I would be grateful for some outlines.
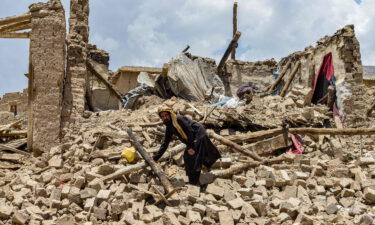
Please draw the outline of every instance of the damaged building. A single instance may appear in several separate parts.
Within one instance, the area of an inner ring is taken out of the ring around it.
[[[233,9],[233,36],[219,63],[208,57],[195,56],[185,50],[168,61],[161,67],[122,66],[114,73],[109,68],[110,54],[89,41],[89,0],[71,0],[69,20],[65,20],[65,11],[60,0],[50,0],[45,3],[33,3],[24,14],[0,19],[0,38],[26,38],[30,40],[29,56],[28,87],[21,93],[7,93],[0,100],[0,224],[207,224],[373,224],[375,196],[375,156],[374,152],[375,118],[373,67],[362,66],[359,42],[353,25],[348,25],[317,41],[316,46],[311,46],[282,58],[278,63],[275,59],[252,62],[235,59],[236,46],[241,34],[237,29],[237,2]],[[163,141],[165,129],[157,110],[162,105],[173,108],[174,112],[200,123],[207,129],[207,134],[222,156],[209,170],[203,169],[200,178],[200,186],[185,184],[189,181],[183,169],[185,145],[173,139],[167,152],[157,164],[149,157],[158,151]],[[240,87],[245,87],[245,98],[237,93]]]

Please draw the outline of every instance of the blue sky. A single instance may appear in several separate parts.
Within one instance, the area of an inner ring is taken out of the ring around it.
[[[110,53],[110,69],[114,71],[121,66],[127,65],[148,66],[160,66],[176,55],[189,44],[191,54],[215,58],[218,62],[232,36],[232,9],[233,1],[227,0],[111,0],[90,0],[90,42]],[[335,31],[348,24],[354,24],[357,37],[361,44],[362,61],[364,65],[375,65],[375,44],[373,40],[375,29],[375,1],[371,0],[276,0],[238,0],[238,29],[242,32],[237,53],[237,58],[248,61],[261,60],[272,58],[277,60],[295,51],[303,50],[307,45],[314,45],[317,40],[326,35],[332,35]],[[0,96],[7,92],[20,91],[27,86],[27,81],[23,74],[28,70],[28,40],[14,39],[0,39]],[[36,1],[28,0],[0,0],[0,17],[10,16],[20,14],[28,11],[28,6]],[[62,0],[68,16],[69,0]]]

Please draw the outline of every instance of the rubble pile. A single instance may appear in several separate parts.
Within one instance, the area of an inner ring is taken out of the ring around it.
[[[136,224],[329,224],[372,224],[374,216],[375,190],[374,177],[375,156],[371,136],[350,136],[306,135],[301,137],[305,149],[304,154],[294,155],[284,146],[291,146],[291,141],[284,144],[280,151],[269,151],[260,155],[265,161],[256,161],[238,151],[236,147],[226,145],[218,139],[211,138],[223,156],[210,171],[203,171],[200,181],[207,186],[202,190],[199,186],[186,185],[187,178],[183,169],[182,153],[185,147],[174,140],[159,163],[177,192],[162,201],[159,193],[166,194],[159,180],[138,154],[136,162],[130,163],[120,156],[123,149],[132,145],[125,130],[131,128],[138,140],[151,154],[157,151],[164,135],[163,126],[157,114],[157,107],[163,104],[173,107],[175,111],[202,123],[213,130],[222,137],[237,143],[246,150],[251,150],[258,142],[236,138],[246,134],[239,124],[248,124],[256,130],[266,131],[285,124],[291,127],[319,127],[333,124],[328,108],[321,105],[303,105],[304,96],[301,89],[296,88],[285,98],[270,96],[263,98],[255,97],[251,103],[234,109],[205,107],[204,102],[189,102],[175,98],[164,100],[155,96],[140,97],[137,110],[106,111],[94,113],[87,111],[71,125],[62,145],[56,146],[39,157],[23,159],[25,164],[15,171],[4,169],[0,171],[0,215],[2,224]],[[375,125],[374,118],[368,118],[368,126]],[[272,137],[261,141],[272,142]]]

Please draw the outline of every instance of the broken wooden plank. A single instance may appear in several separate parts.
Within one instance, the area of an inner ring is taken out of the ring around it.
[[[1,133],[0,131],[0,137],[16,137],[25,136],[26,138],[27,134],[27,130],[22,130],[20,131],[12,131],[8,133]]]
[[[289,132],[295,134],[320,135],[375,135],[375,128],[325,128],[289,128]]]
[[[228,136],[228,140],[238,143],[247,142],[254,142],[266,139],[266,138],[270,138],[283,133],[283,128],[274,128],[276,129],[264,130],[255,132],[251,132],[244,134],[240,134]]]
[[[19,150],[10,146],[4,145],[5,144],[0,144],[0,150],[5,150],[12,151],[12,152],[28,156],[30,156],[30,153],[25,152],[21,150]]]
[[[0,159],[2,160],[6,160],[15,162],[22,163],[22,157],[24,157],[20,154],[12,153],[13,154],[7,153],[0,153]]]
[[[287,91],[297,72],[300,67],[301,63],[299,60],[295,66],[294,66],[293,70],[290,75],[288,79],[284,85],[281,92],[280,96],[283,97],[285,96]]]
[[[253,152],[248,151],[241,146],[236,143],[229,140],[217,134],[212,130],[208,130],[207,132],[209,136],[228,146],[232,147],[233,149],[258,161],[263,161],[263,159],[255,153]]]
[[[0,32],[11,32],[18,31],[26,29],[32,29],[31,20],[25,20],[27,21],[23,21],[7,25],[6,25],[0,27]]]
[[[238,3],[236,2],[234,2],[233,7],[233,37],[236,34],[237,30],[237,13]],[[235,54],[236,56],[236,48],[235,46],[232,50],[231,55],[231,59],[235,60],[236,59]]]
[[[280,73],[278,77],[276,79],[266,90],[270,95],[274,89],[280,82],[286,73],[289,68],[291,64],[291,61],[290,58],[286,65]]]
[[[3,18],[0,18],[0,26],[5,25],[6,25],[22,21],[29,20],[31,19],[31,14],[29,11],[28,13],[20,14],[22,15],[11,16]]]
[[[103,177],[95,181],[95,180],[90,183],[90,186],[96,184],[100,182],[105,182],[116,179],[122,177],[122,175],[126,175],[131,173],[132,172],[138,171],[142,169],[147,167],[147,165],[145,162],[141,162],[136,164],[128,166],[124,168],[120,169],[113,173]],[[165,153],[163,157],[158,160],[160,161],[164,161],[177,154],[185,149],[185,144],[179,144],[171,149],[170,151]]]
[[[225,95],[228,96],[232,96],[229,80],[228,76],[226,76],[224,68],[226,62],[233,48],[237,45],[237,41],[238,41],[241,35],[241,32],[237,31],[233,37],[232,41],[231,41],[226,50],[222,58],[221,59],[219,64],[217,68],[217,72],[224,85],[225,91]]]
[[[28,39],[29,37],[30,32],[14,33],[6,33],[2,32],[2,34],[0,31],[0,38],[23,38]]]
[[[289,137],[285,138],[284,134],[280,134],[280,135],[256,142],[249,145],[243,146],[243,148],[247,150],[252,152],[256,152],[259,155],[266,155],[271,153],[275,151],[276,150],[284,148],[292,145],[292,142],[291,142]]]
[[[122,104],[123,102],[122,96],[121,94],[114,85],[113,85],[101,74],[106,73],[100,67],[96,65],[94,61],[90,59],[88,59],[87,62],[88,67],[93,74],[108,87],[108,88],[118,99]]]
[[[137,140],[137,139],[134,135],[131,129],[130,129],[126,131],[136,149],[147,163],[148,163],[154,173],[158,176],[160,181],[164,188],[166,193],[168,193],[172,191],[173,190],[173,186],[172,185],[165,174],[164,173],[161,167],[157,164],[156,163],[149,154],[149,153],[144,150],[142,146]]]

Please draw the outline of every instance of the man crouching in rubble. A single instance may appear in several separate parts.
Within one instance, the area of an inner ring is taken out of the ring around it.
[[[189,184],[198,185],[202,164],[209,169],[221,156],[217,149],[210,140],[203,126],[196,122],[182,115],[177,115],[174,113],[172,108],[164,107],[158,109],[158,113],[163,122],[166,126],[165,138],[158,152],[154,156],[153,158],[156,162],[162,156],[168,147],[174,133],[187,146],[184,153],[184,158],[185,170],[189,180]]]

